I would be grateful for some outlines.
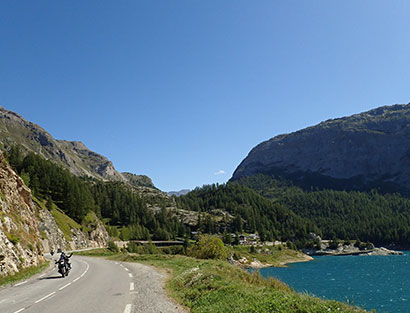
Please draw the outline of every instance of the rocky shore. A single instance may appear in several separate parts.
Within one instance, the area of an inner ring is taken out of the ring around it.
[[[352,244],[348,245],[339,245],[336,249],[332,249],[328,247],[324,247],[320,249],[304,249],[303,252],[310,256],[320,256],[327,255],[334,256],[357,255],[365,255],[372,256],[379,255],[377,256],[398,255],[404,254],[400,251],[390,250],[386,248],[382,247],[375,247],[372,245],[366,249],[360,249]]]

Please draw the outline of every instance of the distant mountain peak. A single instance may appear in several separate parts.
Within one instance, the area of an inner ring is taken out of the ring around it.
[[[174,195],[178,197],[184,195],[188,194],[191,190],[189,189],[183,189],[179,191],[171,191],[166,193],[170,196],[173,196]]]

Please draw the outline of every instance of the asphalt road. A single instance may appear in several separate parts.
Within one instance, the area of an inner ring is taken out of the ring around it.
[[[63,279],[57,271],[56,266],[41,274],[7,288],[0,290],[0,313],[6,313],[55,313],[152,313],[181,313],[185,311],[167,298],[162,287],[164,276],[150,267],[139,264],[115,262],[102,259],[73,256],[71,259],[72,269],[68,276]]]

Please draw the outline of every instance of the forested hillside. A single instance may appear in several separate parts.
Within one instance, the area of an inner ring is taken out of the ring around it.
[[[219,185],[210,185],[197,188],[186,195],[182,196],[176,198],[177,206],[183,209],[204,212],[212,212],[215,210],[221,210],[226,212],[233,216],[233,223],[222,222],[218,224],[214,223],[211,217],[201,222],[202,229],[208,232],[238,232],[259,233],[262,240],[280,240],[284,241],[291,240],[297,242],[300,246],[306,241],[310,232],[320,232],[311,222],[306,219],[301,218],[281,204],[277,203],[273,203],[249,188],[233,183]]]
[[[14,146],[6,155],[11,165],[31,189],[35,197],[47,201],[47,206],[51,209],[53,202],[69,216],[80,223],[88,212],[92,211],[107,222],[110,234],[126,240],[133,239],[167,239],[174,238],[178,235],[183,236],[186,231],[184,225],[164,209],[157,213],[148,209],[144,198],[139,195],[129,186],[121,182],[106,182],[89,178],[81,178],[73,175],[66,169],[33,153],[23,154],[18,146]]]
[[[410,200],[398,194],[382,194],[374,190],[370,192],[323,190],[315,190],[305,191],[284,180],[278,180],[272,177],[260,174],[241,178],[238,183],[252,188],[275,203],[284,206],[300,216],[309,219],[316,224],[323,234],[324,238],[355,239],[372,242],[376,244],[398,244],[404,246],[410,245]]]

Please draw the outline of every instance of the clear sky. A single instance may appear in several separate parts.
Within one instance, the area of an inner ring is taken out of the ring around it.
[[[160,189],[167,191],[227,181],[237,166],[255,145],[279,134],[294,131],[327,119],[350,115],[383,105],[410,102],[410,1],[310,1],[189,0],[43,1],[0,1],[0,105],[40,125],[58,139],[83,141],[89,148],[109,158],[118,170],[149,175]]]

